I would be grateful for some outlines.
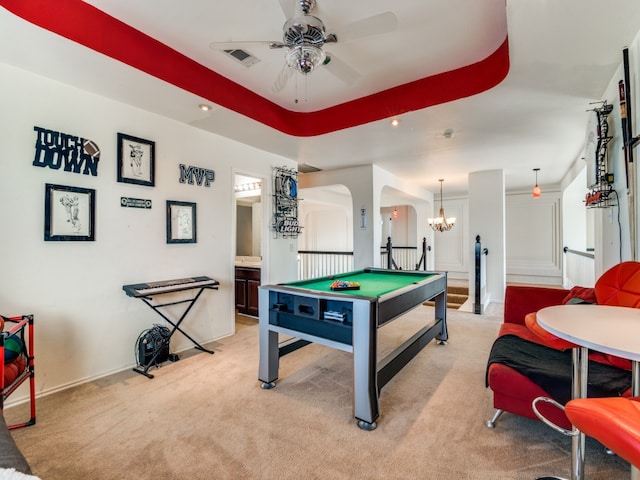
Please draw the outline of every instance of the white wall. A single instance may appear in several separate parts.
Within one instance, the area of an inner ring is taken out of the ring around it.
[[[434,245],[435,271],[447,271],[449,279],[467,282],[469,270],[469,250],[471,242],[468,227],[468,198],[455,198],[443,199],[442,204],[446,216],[457,218],[454,226],[449,232],[438,232],[430,231],[429,234]],[[429,216],[437,216],[441,203],[437,201],[433,212]]]
[[[379,265],[379,253],[378,248],[380,236],[379,229],[375,224],[379,217],[379,198],[374,198],[374,192],[373,169],[371,165],[363,167],[356,167],[330,171],[322,171],[301,175],[299,185],[301,190],[300,195],[304,199],[306,190],[325,186],[338,185],[343,185],[349,190],[352,200],[351,206],[352,210],[350,217],[353,221],[354,268],[364,268]],[[366,220],[365,225],[361,228],[361,210],[365,212]],[[306,240],[306,244],[310,244],[310,240]]]
[[[202,343],[234,333],[233,268],[235,219],[233,165],[239,165],[270,179],[273,166],[292,166],[290,161],[120,103],[0,64],[0,102],[3,112],[0,117],[2,173],[0,181],[3,232],[0,238],[3,272],[0,278],[0,313],[4,315],[35,314],[36,385],[39,395],[134,366],[134,344],[140,332],[162,319],[140,300],[126,297],[121,285],[207,274],[221,282],[219,292],[205,292],[183,324],[185,330]],[[45,182],[96,189],[96,239],[92,242],[47,242],[43,240]],[[33,166],[35,136],[34,125],[94,140],[102,150],[97,177]],[[157,142],[155,187],[117,183],[116,133],[121,132]],[[169,200],[197,202],[197,244],[166,244],[165,203]],[[265,266],[268,281],[290,280],[296,276],[295,249],[288,240],[274,239],[266,224],[263,235],[268,256]],[[210,188],[179,183],[179,163],[215,170],[216,178]],[[120,196],[151,199],[152,210],[120,207]],[[192,346],[178,332],[171,343],[174,352]],[[272,185],[267,185],[265,198],[270,198]],[[20,400],[20,394],[13,394],[11,401]]]
[[[298,238],[298,250],[330,251],[353,251],[353,212],[352,199],[348,189],[344,186],[334,186],[330,189],[316,188],[304,188],[299,193],[300,197],[299,210],[300,223],[304,228]]]
[[[431,231],[427,226],[427,219],[432,215],[433,205],[433,194],[426,190],[415,187],[383,169],[374,167],[374,179],[376,196],[385,199],[385,204],[380,206],[389,207],[398,206],[398,212],[405,213],[404,218],[400,217],[397,222],[400,226],[394,229],[394,234],[392,238],[393,244],[399,246],[421,246],[423,237],[429,239]],[[381,246],[386,245],[387,239],[381,234]],[[429,266],[434,265],[429,261]]]
[[[260,234],[252,234],[252,256],[258,257],[262,256],[263,222],[265,221],[263,213],[263,206],[262,202],[257,202],[252,205],[252,214],[251,218],[252,224],[252,232],[260,232]]]
[[[470,297],[474,299],[479,293],[480,305],[486,305],[492,301],[503,302],[506,278],[506,271],[505,208],[505,187],[504,172],[500,170],[488,170],[480,172],[470,172],[469,177],[469,234],[471,244],[468,249],[469,259],[469,289]],[[484,275],[486,275],[486,285],[480,285],[480,292],[476,292],[475,279],[475,246],[477,237],[479,237],[482,249],[488,249],[489,253],[484,259],[485,263]]]
[[[562,201],[562,210],[564,229],[563,242],[563,246],[578,251],[586,252],[589,244],[589,238],[587,224],[587,214],[588,210],[585,206],[584,200],[587,192],[586,168],[583,168],[571,184],[568,185],[563,192]]]
[[[416,213],[413,207],[406,205],[399,205],[391,207],[381,207],[380,217],[382,224],[382,247],[386,246],[388,237],[391,237],[393,247],[417,247],[416,241]],[[396,216],[394,218],[394,211]]]
[[[563,259],[561,205],[561,192],[549,186],[543,188],[541,198],[534,199],[531,192],[507,195],[506,200],[506,266],[507,282],[556,285],[562,285],[562,265]]]
[[[611,113],[608,117],[609,133],[613,138],[608,144],[608,171],[614,175],[614,188],[617,194],[616,206],[603,209],[594,209],[594,238],[596,274],[596,279],[605,271],[621,261],[633,259],[633,254],[631,248],[631,232],[633,228],[629,220],[629,205],[633,199],[628,196],[625,161],[623,153],[618,82],[625,77],[621,65],[610,83],[603,97],[613,108]],[[633,124],[634,133],[637,134],[639,126],[638,119],[638,98],[639,90],[632,87],[631,110],[635,120]],[[634,148],[635,163],[630,166],[630,173],[633,174],[640,150]],[[638,63],[632,58],[632,83],[635,77],[633,73],[638,67]],[[632,174],[629,179],[631,186],[634,182]],[[636,52],[638,42],[634,42]],[[638,192],[637,182],[634,190]],[[637,197],[634,202],[637,206]]]
[[[414,227],[405,227],[406,243],[411,246],[422,245],[422,238],[428,235],[426,219],[432,212],[431,201],[433,197],[430,192],[412,186],[377,166],[369,165],[335,170],[309,173],[300,176],[300,197],[305,198],[312,198],[314,189],[322,190],[322,187],[340,185],[347,188],[351,196],[351,216],[347,216],[347,221],[352,221],[354,261],[355,268],[380,267],[380,246],[386,245],[386,238],[383,238],[383,226],[381,222],[381,200],[384,194],[386,199],[391,198],[394,190],[403,196],[397,200],[407,206],[407,210],[412,210],[411,215],[415,215]],[[317,243],[312,237],[311,230],[307,231],[301,238],[306,248]],[[363,209],[366,215],[365,226],[362,226],[361,213]],[[310,209],[302,201],[303,209]],[[344,218],[341,214],[339,220],[341,225]],[[433,264],[428,258],[428,268]],[[396,203],[394,198],[387,203]],[[346,205],[346,201],[340,200]]]

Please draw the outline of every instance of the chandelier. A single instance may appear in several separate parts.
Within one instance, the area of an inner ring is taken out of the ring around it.
[[[455,223],[456,219],[455,217],[451,217],[447,218],[444,213],[444,210],[442,204],[442,184],[445,179],[439,179],[440,185],[440,205],[439,216],[436,218],[428,218],[428,225],[435,231],[443,232],[451,230]]]

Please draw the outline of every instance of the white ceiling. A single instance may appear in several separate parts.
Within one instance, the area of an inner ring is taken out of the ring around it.
[[[531,189],[535,178],[532,168],[540,168],[539,184],[557,184],[572,162],[580,156],[586,132],[588,104],[601,98],[622,60],[622,48],[632,42],[640,27],[640,2],[633,0],[506,0],[484,0],[350,0],[319,0],[314,14],[322,19],[328,31],[338,34],[338,44],[326,44],[324,49],[358,73],[357,81],[347,84],[322,67],[305,77],[296,73],[278,93],[271,88],[283,68],[285,51],[254,44],[242,47],[261,60],[249,69],[209,46],[211,42],[282,40],[283,8],[291,0],[192,0],[181,2],[169,0],[90,0],[86,2],[130,25],[287,110],[306,113],[320,110],[483,60],[500,46],[508,32],[510,70],[503,82],[483,93],[399,115],[400,125],[391,128],[389,118],[313,137],[293,137],[165,82],[24,21],[4,9],[0,10],[0,29],[5,40],[0,47],[0,61],[21,67],[298,161],[325,170],[372,163],[433,192],[439,191],[438,178],[444,178],[445,196],[466,192],[468,172],[504,168],[507,190]],[[394,31],[347,41],[348,27],[352,22],[389,11],[394,13],[398,23]],[[196,107],[203,102],[215,106],[207,113]],[[446,129],[453,129],[453,138],[444,138]],[[0,0],[0,5],[10,5],[14,0]]]

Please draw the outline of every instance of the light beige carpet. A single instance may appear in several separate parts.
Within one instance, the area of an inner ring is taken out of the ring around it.
[[[505,414],[493,431],[483,424],[493,413],[491,393],[484,385],[485,364],[501,320],[501,308],[490,307],[487,316],[448,310],[450,339],[446,347],[431,343],[381,391],[379,428],[371,432],[359,430],[352,416],[352,371],[350,354],[313,344],[281,359],[280,379],[275,390],[261,390],[258,380],[258,327],[252,319],[239,324],[237,335],[209,345],[216,353],[185,352],[179,362],[163,364],[152,380],[128,371],[38,400],[37,425],[12,432],[35,473],[44,480],[168,479],[279,479],[369,479],[518,480],[553,474],[569,477],[571,441],[536,421]],[[619,458],[606,455],[600,445],[588,439],[586,480],[612,480],[629,478],[629,466]],[[388,350],[412,333],[425,314],[432,318],[432,307],[421,307],[380,330],[381,348]],[[7,418],[20,417],[26,407],[22,405],[6,410]]]

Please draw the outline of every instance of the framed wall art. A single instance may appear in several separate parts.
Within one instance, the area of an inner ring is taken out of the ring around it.
[[[166,218],[167,234],[167,243],[196,243],[197,239],[196,207],[196,203],[187,202],[173,201],[169,200],[167,203],[167,214]]]
[[[96,192],[92,189],[51,184],[45,184],[45,204],[44,241],[95,241],[95,204]]]
[[[118,133],[117,138],[118,164],[118,182],[120,182],[150,186],[154,187],[155,161],[155,142],[120,133]]]

